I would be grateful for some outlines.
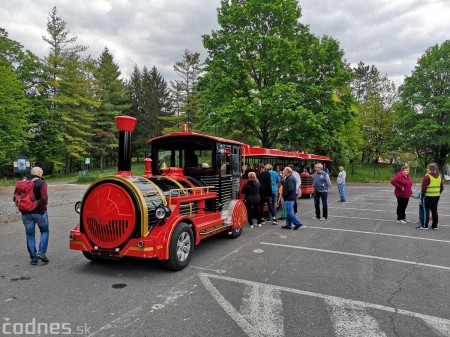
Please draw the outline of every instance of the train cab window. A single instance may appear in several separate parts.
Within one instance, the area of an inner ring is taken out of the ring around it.
[[[230,175],[231,173],[231,157],[230,153],[221,153],[220,156],[220,161],[221,165],[220,169],[221,175]]]

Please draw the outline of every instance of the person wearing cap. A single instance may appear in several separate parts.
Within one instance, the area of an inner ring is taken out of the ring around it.
[[[424,212],[423,221],[421,225],[416,228],[418,229],[425,229],[436,230],[438,225],[438,213],[437,209],[440,196],[444,189],[442,177],[438,169],[438,165],[434,163],[428,165],[427,170],[427,174],[423,177],[422,184],[421,192],[422,204],[424,208]],[[429,222],[430,210],[432,217],[432,226],[428,227]]]
[[[38,259],[48,264],[49,260],[46,255],[49,238],[49,224],[47,210],[48,197],[47,188],[47,183],[42,179],[43,173],[42,168],[36,166],[31,169],[30,175],[25,179],[30,180],[36,178],[34,185],[34,194],[39,203],[37,207],[31,212],[22,213],[22,221],[25,227],[27,247],[31,260],[31,265],[38,265]],[[38,253],[36,252],[35,225],[37,225],[41,234]]]
[[[315,171],[313,183],[314,191],[314,198],[315,212],[316,216],[311,220],[320,220],[322,221],[327,219],[328,215],[328,208],[327,204],[328,192],[331,187],[331,181],[328,174],[323,171],[323,166],[320,162],[314,166]],[[322,218],[320,212],[320,198],[322,201]]]
[[[289,166],[284,169],[284,173],[286,178],[283,187],[283,191],[282,193],[286,209],[286,225],[281,227],[284,229],[292,229],[292,222],[294,225],[294,230],[296,230],[302,226],[302,222],[298,219],[294,212],[293,207],[294,207],[294,203],[297,197],[297,193],[296,180],[293,175],[293,171]]]

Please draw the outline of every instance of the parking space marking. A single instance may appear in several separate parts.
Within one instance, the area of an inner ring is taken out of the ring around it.
[[[369,211],[377,212],[392,213],[396,213],[396,210],[377,210],[371,209],[359,208],[345,207],[345,208],[337,206],[329,206],[328,209],[341,209],[350,210]],[[450,217],[450,215],[438,213],[439,217]],[[418,215],[418,212],[406,212],[406,214],[414,214]]]
[[[248,336],[271,336],[264,331],[247,320],[216,288],[210,280],[213,279],[243,284],[247,287],[265,288],[271,288],[270,294],[276,294],[272,291],[293,293],[299,295],[322,299],[332,308],[328,309],[337,314],[331,317],[334,318],[334,327],[336,332],[342,332],[337,336],[386,336],[379,328],[373,317],[367,317],[370,315],[364,311],[369,308],[416,318],[421,319],[434,331],[443,336],[447,336],[450,330],[450,320],[386,306],[334,296],[291,288],[224,276],[204,273],[200,273],[199,277],[204,286],[217,302]],[[253,296],[258,296],[258,298],[252,300],[257,302],[268,300],[269,302],[273,300],[272,296],[265,297],[257,291],[252,292]],[[336,317],[343,310],[358,311],[347,316]],[[276,329],[276,336],[284,336],[284,332]],[[341,334],[346,331],[350,331],[352,334]],[[277,324],[275,321],[270,324]]]
[[[328,304],[327,308],[334,323],[335,332],[338,337],[356,336],[375,337],[386,337],[386,335],[380,328],[377,321],[370,315],[366,311],[365,307],[353,305],[340,301],[336,301],[328,299],[324,300]]]
[[[335,215],[331,216],[328,216],[328,219],[335,218],[341,218],[352,219],[365,220],[369,220],[385,222],[396,222],[396,220],[388,219],[370,218],[355,217],[347,216],[342,216]],[[439,224],[439,227],[449,227],[449,225],[445,225]],[[418,222],[417,223],[418,225]]]
[[[240,310],[240,312],[247,321],[254,326],[257,326],[260,332],[267,336],[279,337],[284,336],[284,324],[281,295],[281,291],[270,286],[261,284],[253,286],[247,285],[246,284]]]
[[[440,269],[446,271],[450,271],[450,267],[437,265],[427,264],[419,262],[395,259],[363,254],[345,252],[329,250],[300,246],[287,245],[283,244],[264,242],[260,242],[260,244],[287,248],[313,251],[326,253],[349,256],[366,258],[386,261],[407,264],[423,267],[429,268]]]
[[[355,230],[346,229],[332,228],[327,227],[311,226],[305,226],[305,225],[301,227],[304,228],[310,228],[326,230],[335,231],[349,232],[354,233],[367,234],[385,236],[397,237],[404,238],[420,240],[433,241],[437,242],[450,243],[450,241],[448,240],[436,239],[421,237],[409,236],[406,235],[392,234],[376,232],[365,231]]]

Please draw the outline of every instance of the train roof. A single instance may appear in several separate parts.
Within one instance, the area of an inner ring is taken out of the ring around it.
[[[319,160],[332,161],[331,157],[325,156],[305,153],[293,151],[287,151],[275,149],[268,149],[256,146],[252,147],[247,144],[243,144],[243,151],[242,155],[248,157],[258,157],[262,156],[273,157],[278,157],[295,158],[304,159]]]
[[[159,140],[172,138],[177,137],[198,137],[203,138],[222,143],[238,145],[243,146],[247,144],[245,144],[237,141],[226,139],[224,138],[211,136],[199,133],[187,131],[182,131],[178,132],[173,132],[169,134],[156,137],[151,139],[146,142],[150,143],[155,140]]]
[[[287,151],[276,149],[269,149],[256,146],[251,146],[245,143],[240,142],[219,137],[212,136],[199,133],[195,132],[185,131],[179,131],[177,132],[173,132],[169,134],[156,137],[151,139],[146,142],[150,143],[155,140],[161,140],[173,138],[195,137],[198,138],[198,137],[221,143],[238,145],[242,147],[242,155],[248,157],[264,156],[294,158],[315,160],[332,161],[331,157],[313,154],[309,154],[293,151]]]

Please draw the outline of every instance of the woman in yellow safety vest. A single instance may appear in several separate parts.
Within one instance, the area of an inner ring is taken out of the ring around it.
[[[429,221],[430,211],[431,209],[432,221],[432,225],[429,229],[433,230],[437,229],[438,221],[438,213],[437,209],[440,196],[444,188],[443,183],[442,177],[439,172],[437,164],[433,163],[428,165],[427,169],[427,173],[424,177],[422,183],[422,188],[421,192],[422,198],[422,207],[424,208],[424,212],[423,223],[416,229],[427,229]]]

